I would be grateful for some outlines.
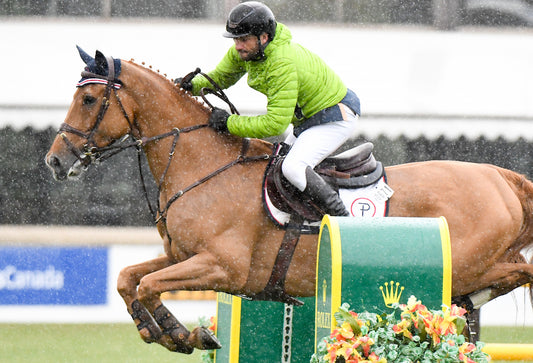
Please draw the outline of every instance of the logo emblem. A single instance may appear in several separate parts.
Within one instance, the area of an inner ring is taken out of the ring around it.
[[[377,209],[373,201],[364,197],[355,199],[352,203],[351,208],[351,215],[358,217],[375,217]]]
[[[401,286],[399,282],[390,281],[390,287],[388,282],[384,283],[385,287],[381,286],[379,287],[381,291],[386,307],[392,308],[392,304],[399,303],[401,295],[405,287]]]

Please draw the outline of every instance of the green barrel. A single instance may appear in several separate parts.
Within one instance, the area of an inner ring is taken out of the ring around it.
[[[414,295],[430,309],[440,309],[442,304],[451,305],[451,251],[448,227],[445,218],[368,218],[332,217],[326,215],[322,222],[318,248],[317,265],[315,343],[328,335],[335,326],[334,314],[342,303],[346,302],[350,304],[352,310],[359,312],[365,311],[378,313],[391,312],[390,307],[393,302],[406,303],[409,296]]]
[[[222,348],[215,351],[215,363],[236,363],[240,362],[269,363],[277,362],[308,363],[314,350],[315,297],[299,298],[304,302],[304,306],[293,306],[277,302],[257,301],[251,301],[223,293],[217,293],[217,315],[216,334],[221,343]]]

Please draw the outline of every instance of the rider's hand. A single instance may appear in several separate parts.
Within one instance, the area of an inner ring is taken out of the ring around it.
[[[218,132],[228,132],[227,123],[228,118],[230,114],[224,110],[216,107],[214,107],[208,121],[209,126]]]
[[[175,84],[180,86],[183,89],[190,92],[193,89],[192,80],[197,74],[201,72],[200,68],[196,68],[196,70],[194,71],[189,73],[183,77],[180,77],[174,80]]]
[[[184,77],[180,77],[174,80],[175,84],[179,86],[184,90],[189,92],[193,90],[192,89],[193,87],[191,82],[184,81]]]

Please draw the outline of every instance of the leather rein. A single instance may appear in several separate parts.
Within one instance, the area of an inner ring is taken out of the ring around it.
[[[84,168],[88,167],[91,163],[100,162],[122,151],[133,147],[137,149],[139,172],[145,198],[155,223],[163,222],[169,243],[172,243],[166,227],[166,215],[171,205],[187,192],[198,186],[235,165],[249,162],[269,159],[271,155],[246,156],[250,145],[250,139],[243,138],[241,150],[237,158],[226,164],[174,194],[161,209],[160,198],[162,185],[172,161],[175,149],[180,135],[186,133],[205,128],[209,124],[200,124],[187,127],[181,129],[175,128],[165,133],[151,137],[136,137],[133,132],[136,120],[131,121],[120,99],[116,85],[122,85],[121,81],[115,77],[114,61],[112,57],[107,57],[108,71],[108,76],[101,75],[86,71],[82,71],[82,77],[98,78],[107,81],[102,102],[93,127],[87,132],[79,130],[63,122],[57,132]],[[169,137],[173,137],[166,167],[157,184],[158,195],[155,208],[149,197],[143,173],[141,156],[144,145]],[[110,105],[110,97],[113,92],[124,117],[129,125],[130,131],[116,145],[114,142],[107,146],[99,147],[94,140],[94,136],[103,120]],[[213,84],[215,90],[207,88],[202,89],[201,94],[204,101],[212,108],[214,107],[205,99],[205,93],[211,93],[220,98],[228,104],[233,113],[238,113],[234,106],[229,100],[218,84],[197,68],[195,74],[200,73]],[[80,150],[67,138],[67,132],[87,140]]]

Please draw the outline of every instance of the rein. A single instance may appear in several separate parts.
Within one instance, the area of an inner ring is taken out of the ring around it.
[[[177,143],[181,134],[190,132],[205,128],[209,124],[200,124],[187,127],[181,129],[175,128],[168,132],[151,137],[144,137],[138,138],[133,134],[134,124],[130,119],[119,97],[116,85],[122,85],[121,81],[115,78],[114,63],[112,57],[107,57],[108,70],[108,77],[84,71],[81,76],[101,79],[106,81],[106,87],[101,105],[94,126],[87,132],[81,131],[65,123],[61,125],[57,133],[61,136],[69,149],[76,157],[85,169],[93,162],[100,162],[134,146],[137,149],[139,172],[145,198],[155,223],[163,222],[169,243],[172,243],[166,227],[166,215],[172,204],[186,193],[237,164],[269,159],[271,155],[246,156],[250,145],[250,138],[243,138],[241,150],[237,158],[222,166],[176,193],[166,202],[165,206],[161,209],[160,200],[161,190],[163,183],[171,164]],[[142,168],[141,154],[145,145],[169,137],[173,137],[166,167],[158,182],[158,196],[155,208],[149,198]],[[119,106],[130,127],[130,132],[121,139],[118,144],[112,144],[99,148],[94,141],[94,136],[104,117],[106,112],[110,105],[110,95],[113,90]],[[214,107],[206,100],[205,93],[211,93],[220,98],[228,104],[233,113],[238,113],[235,107],[229,100],[219,85],[198,69],[196,73],[200,73],[213,84],[215,90],[203,88],[200,93],[204,101],[212,108]],[[87,140],[81,150],[75,147],[73,143],[68,139],[66,133],[71,133]],[[131,141],[127,142],[130,137]]]

